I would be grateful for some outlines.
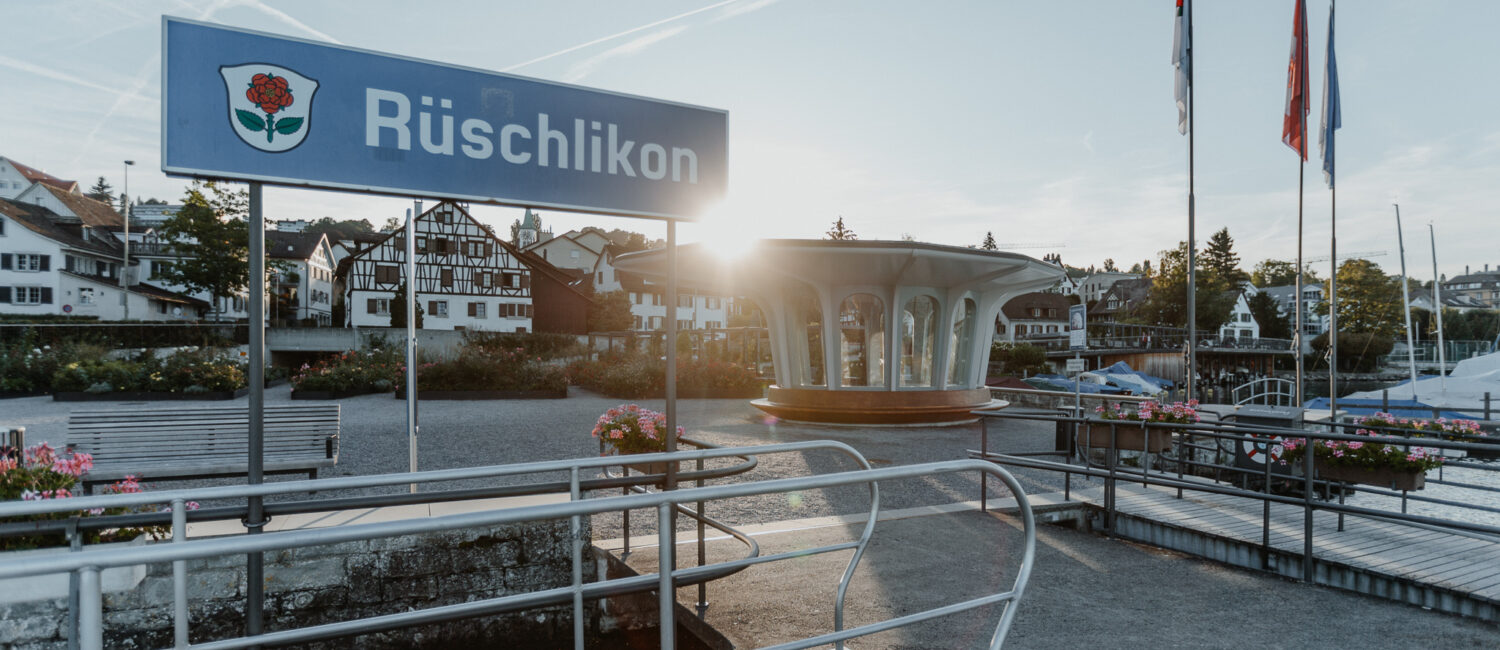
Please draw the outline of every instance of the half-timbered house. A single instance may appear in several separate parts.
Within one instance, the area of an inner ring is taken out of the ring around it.
[[[511,245],[501,240],[455,203],[444,201],[418,217],[415,224],[416,276],[414,284],[415,297],[424,312],[424,329],[468,329],[509,332],[535,331],[532,272]],[[406,277],[405,229],[388,234],[383,240],[346,259],[345,304],[348,324],[357,327],[389,327],[391,303]]]

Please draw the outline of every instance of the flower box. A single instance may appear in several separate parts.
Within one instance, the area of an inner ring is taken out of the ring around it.
[[[1405,491],[1424,489],[1425,481],[1425,472],[1417,471],[1399,471],[1387,468],[1373,468],[1330,465],[1320,458],[1315,458],[1315,472],[1321,478],[1327,480],[1362,484]]]
[[[556,390],[531,390],[517,391],[495,390],[424,390],[418,389],[417,394],[418,400],[515,400],[538,399],[561,399],[567,397],[567,388]],[[393,393],[394,399],[405,399],[406,395],[405,390],[398,390]]]
[[[53,401],[64,402],[110,402],[133,401],[214,401],[230,400],[245,396],[249,391],[248,387],[232,391],[212,391],[195,393],[179,392],[125,391],[116,391],[96,393],[86,392],[57,392],[53,394]]]
[[[60,599],[66,599],[69,594],[70,575],[66,572],[45,575],[0,579],[0,605],[13,603]],[[100,573],[101,587],[105,593],[120,592],[134,589],[147,575],[147,564],[103,569]],[[70,548],[65,546],[4,552],[0,554],[0,562],[20,562],[51,557],[59,554],[71,552]],[[147,539],[147,535],[141,535],[130,541],[85,545],[84,550],[121,549],[143,545]]]
[[[293,389],[290,393],[290,400],[335,400],[365,395],[378,394],[387,392],[370,388],[362,389],[340,390],[335,391],[319,390],[305,390]]]
[[[1115,427],[1114,444],[1117,449],[1128,451],[1146,451],[1152,453],[1160,453],[1172,447],[1172,430],[1154,427],[1142,427],[1139,421],[1121,421]],[[1084,447],[1107,448],[1111,447],[1111,424],[1091,424],[1086,433],[1079,435],[1079,445]]]
[[[640,463],[625,463],[633,472],[641,474],[651,474],[656,475],[665,474],[668,470],[669,461],[661,461],[660,462]],[[679,460],[677,472],[682,474],[681,463]]]

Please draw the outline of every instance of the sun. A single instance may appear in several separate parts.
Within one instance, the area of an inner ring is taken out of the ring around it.
[[[707,214],[700,220],[691,224],[691,232],[695,240],[701,243],[718,258],[724,260],[741,258],[752,250],[760,238],[754,231],[756,227],[754,223],[746,219],[732,216],[722,210],[716,210]]]

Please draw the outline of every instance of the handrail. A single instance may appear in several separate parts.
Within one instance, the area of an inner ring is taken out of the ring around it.
[[[691,501],[706,501],[774,493],[973,471],[999,478],[1014,493],[1023,521],[1024,549],[1020,568],[1011,590],[880,623],[845,630],[782,646],[803,649],[996,603],[1005,603],[989,647],[999,648],[1016,616],[1012,603],[1021,598],[1035,559],[1035,520],[1023,489],[1009,472],[991,463],[974,460],[955,461],[859,470],[832,474],[700,487],[424,518],[220,538],[211,538],[126,549],[95,549],[19,562],[0,562],[0,578],[78,571],[85,586],[83,614],[96,625],[83,630],[86,649],[102,647],[102,622],[98,574],[102,568],[260,552],[457,529],[576,517],[630,509],[658,509],[659,569],[656,575],[662,647],[673,647],[675,587],[685,578],[717,567],[673,568],[672,529],[665,525],[671,507]],[[201,648],[235,648],[311,641],[424,622],[436,615],[469,614],[504,605],[526,605],[561,596],[602,595],[606,590],[641,585],[650,588],[647,575],[501,597],[457,605],[268,633],[193,646]],[[638,455],[644,462],[664,462],[808,447],[805,442],[726,450],[710,450]],[[721,564],[743,566],[857,547],[855,542]],[[577,459],[572,466],[602,466],[596,459]],[[395,484],[409,483],[412,474],[389,475]],[[527,467],[556,467],[560,461],[523,464]]]

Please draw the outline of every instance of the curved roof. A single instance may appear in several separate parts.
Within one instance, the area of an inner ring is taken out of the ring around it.
[[[750,292],[769,281],[800,280],[814,285],[831,286],[853,285],[920,286],[950,289],[1026,291],[1046,288],[1064,276],[1062,268],[1021,254],[908,241],[767,239],[756,242],[746,254],[728,260],[700,244],[679,245],[679,281],[683,286],[733,292]],[[621,255],[613,262],[617,268],[656,280],[666,276],[666,249],[654,249]]]

